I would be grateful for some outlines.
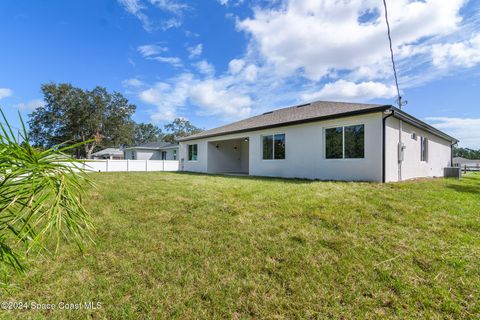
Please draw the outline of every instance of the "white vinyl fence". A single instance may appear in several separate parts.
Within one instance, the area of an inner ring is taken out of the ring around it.
[[[130,172],[137,171],[135,172],[144,171],[179,171],[179,161],[173,160],[91,160],[87,160],[81,167],[87,171],[98,172]]]

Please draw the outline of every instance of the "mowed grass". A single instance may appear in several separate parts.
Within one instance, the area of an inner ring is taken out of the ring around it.
[[[148,173],[112,173],[92,174],[98,188],[89,192],[86,202],[97,226],[96,245],[89,245],[83,255],[72,245],[65,246],[57,258],[39,257],[25,277],[15,279],[18,288],[2,294],[2,301],[21,301],[43,303],[68,303],[101,302],[99,310],[0,311],[0,318],[20,318],[77,319],[86,317],[116,319],[127,318],[226,319],[353,319],[396,318],[463,319],[480,318],[480,175],[469,174],[459,181],[439,179],[388,184],[324,182],[152,172]]]

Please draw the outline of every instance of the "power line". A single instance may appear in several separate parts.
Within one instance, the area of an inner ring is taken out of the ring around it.
[[[397,93],[398,100],[397,102],[400,109],[402,108],[402,106],[406,104],[406,101],[402,103],[402,98],[400,92],[396,68],[394,57],[390,27],[389,21],[388,18],[388,12],[387,7],[386,0],[383,0],[384,7],[385,11],[385,19],[387,27],[387,31],[388,35],[391,58],[394,76]]]

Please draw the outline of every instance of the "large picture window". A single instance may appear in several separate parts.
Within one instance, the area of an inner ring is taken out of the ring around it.
[[[196,144],[191,144],[193,145],[188,145],[188,161],[197,161],[198,159],[198,145]]]
[[[263,156],[263,160],[280,160],[285,159],[285,134],[276,134],[272,135],[268,135],[262,136]]]
[[[425,162],[428,161],[428,139],[424,137],[421,137],[420,141],[421,149],[421,161]]]
[[[359,159],[365,157],[365,146],[364,125],[343,126],[342,127],[328,128],[325,131],[325,157],[328,159]]]

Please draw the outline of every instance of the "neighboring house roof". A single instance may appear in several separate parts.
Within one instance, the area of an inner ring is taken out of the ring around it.
[[[144,144],[137,146],[129,147],[124,149],[124,150],[137,149],[151,149],[149,150],[155,149],[153,150],[162,149],[176,147],[178,147],[178,144],[174,143],[170,143],[162,141],[158,141],[156,142],[152,142]]]
[[[462,157],[454,157],[453,159],[453,163],[467,163],[476,164],[480,163],[480,158],[479,160],[471,159],[466,159]]]
[[[92,156],[96,156],[113,155],[123,155],[123,151],[117,148],[107,148],[102,150],[101,150],[92,154]]]
[[[297,124],[335,118],[350,116],[360,114],[376,112],[381,112],[387,110],[392,110],[400,118],[433,133],[453,142],[458,142],[455,138],[451,137],[427,124],[390,105],[352,103],[340,102],[319,101],[295,106],[294,106],[263,113],[263,114],[206,131],[186,137],[178,139],[180,141],[185,141],[236,133],[246,132],[260,129],[264,129]]]

